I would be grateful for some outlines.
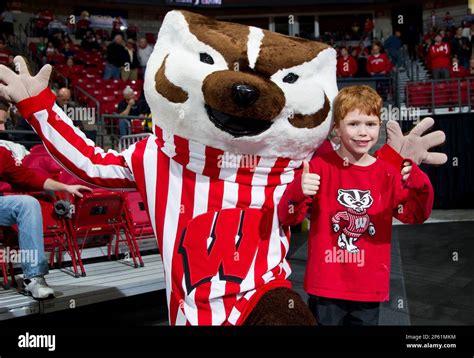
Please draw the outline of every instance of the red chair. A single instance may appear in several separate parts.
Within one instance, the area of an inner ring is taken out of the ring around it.
[[[131,122],[131,133],[134,134],[139,134],[144,132],[144,129],[143,124],[141,119],[132,119]]]
[[[450,104],[454,106],[460,106],[467,105],[468,101],[467,86],[467,82],[464,80],[458,81],[456,80],[449,83],[448,86],[450,97]]]
[[[431,108],[432,104],[431,84],[415,83],[413,84],[409,84],[407,88],[407,92],[409,104],[409,106],[415,107],[426,108]]]
[[[74,204],[75,208],[75,212],[72,219],[68,221],[71,235],[74,246],[78,255],[78,263],[83,276],[86,275],[81,256],[84,247],[104,246],[102,242],[97,245],[93,245],[89,240],[94,237],[108,237],[108,257],[111,258],[112,242],[115,237],[115,257],[118,258],[119,252],[119,243],[123,241],[127,243],[134,266],[138,267],[136,250],[137,246],[129,232],[127,224],[123,214],[124,210],[124,199],[122,194],[118,192],[106,191],[98,189],[91,193],[85,193],[83,198],[75,198]],[[123,240],[120,233],[123,229],[125,240]]]
[[[72,267],[74,271],[75,277],[79,277],[76,260],[77,260],[77,254],[69,233],[65,217],[59,217],[55,209],[55,205],[59,202],[59,198],[43,193],[32,193],[32,195],[39,201],[41,208],[43,220],[43,232],[45,252],[51,252],[49,264],[51,268],[54,266],[54,259],[57,249],[58,259],[58,267],[62,267],[62,260],[64,251],[68,253],[71,258],[72,263]]]
[[[138,239],[153,238],[155,237],[152,225],[150,219],[146,210],[145,205],[140,193],[137,191],[134,191],[125,193],[125,211],[128,224],[131,235]]]
[[[449,91],[448,84],[444,82],[440,83],[435,83],[434,86],[434,99],[435,107],[444,107],[449,106],[450,99],[450,95]]]

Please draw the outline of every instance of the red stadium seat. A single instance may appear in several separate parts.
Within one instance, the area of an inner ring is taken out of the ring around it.
[[[132,119],[131,122],[131,133],[134,134],[139,134],[144,132],[144,129],[143,124],[141,119]]]
[[[444,82],[440,82],[442,83],[434,83],[434,99],[435,107],[444,107],[449,105],[450,99],[450,94],[448,86],[448,84]]]
[[[145,37],[146,39],[149,44],[155,44],[156,41],[154,33],[147,32],[145,35]]]
[[[420,83],[415,83],[413,84],[409,84],[407,88],[408,101],[408,105],[412,107],[429,108],[432,106],[431,91],[431,84],[427,83],[428,84]]]

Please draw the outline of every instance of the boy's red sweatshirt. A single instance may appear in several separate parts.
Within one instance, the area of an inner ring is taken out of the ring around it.
[[[366,167],[348,164],[334,151],[310,160],[310,172],[320,174],[320,189],[313,199],[304,195],[301,186],[301,171],[287,188],[279,204],[278,211],[279,219],[282,225],[294,225],[303,220],[309,205],[312,205],[308,259],[304,285],[305,290],[311,294],[324,297],[358,301],[385,301],[389,299],[390,255],[392,220],[393,216],[405,223],[423,223],[431,213],[434,195],[432,186],[426,174],[422,172],[416,164],[412,163],[412,170],[407,180],[403,183],[401,175],[402,164],[397,168],[380,159]]]

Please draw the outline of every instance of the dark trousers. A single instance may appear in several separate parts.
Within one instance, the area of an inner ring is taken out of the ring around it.
[[[362,302],[328,298],[311,295],[309,295],[308,305],[317,321],[318,325],[325,326],[374,326],[378,325],[380,302]]]

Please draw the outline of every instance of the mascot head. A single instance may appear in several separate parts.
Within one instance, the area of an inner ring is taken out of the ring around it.
[[[336,72],[336,51],[323,43],[282,35],[258,28],[238,24],[223,22],[185,11],[171,11],[165,17],[153,52],[148,62],[145,77],[145,95],[152,112],[154,123],[169,133],[232,153],[260,155],[266,157],[290,157],[296,159],[304,159],[314,151],[327,136],[330,129],[332,113],[330,104],[337,93]]]

